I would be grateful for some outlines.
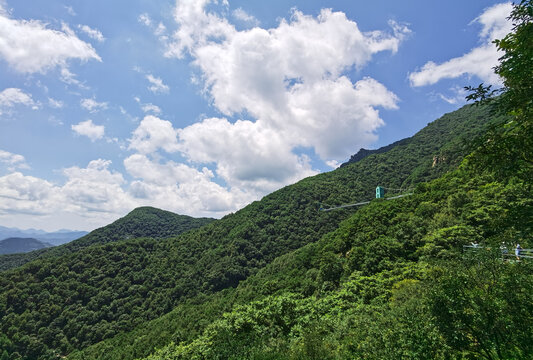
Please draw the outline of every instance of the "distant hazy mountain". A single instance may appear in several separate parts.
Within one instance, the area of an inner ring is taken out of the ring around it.
[[[23,230],[16,228],[11,228],[0,226],[0,239],[4,239],[13,237],[20,238],[32,238],[44,242],[48,243],[55,246],[67,243],[71,241],[80,238],[88,233],[84,231],[76,231],[63,229],[53,232],[47,232],[42,230],[32,229]]]
[[[48,243],[40,241],[34,238],[27,238],[11,237],[0,241],[0,254],[6,254],[23,253],[41,249],[45,248],[52,247],[52,245]]]

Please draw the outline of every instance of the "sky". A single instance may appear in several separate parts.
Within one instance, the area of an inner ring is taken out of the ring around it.
[[[414,134],[433,120],[464,105],[464,85],[501,84],[492,70],[500,56],[491,40],[501,38],[512,29],[506,18],[512,9],[510,3],[485,0],[453,0],[436,2],[424,0],[325,1],[143,0],[92,1],[76,0],[0,0],[0,225],[22,228],[91,230],[110,223],[136,207],[148,205],[191,216],[220,217],[237,210],[275,190],[306,177],[333,170],[361,148],[377,148]]]

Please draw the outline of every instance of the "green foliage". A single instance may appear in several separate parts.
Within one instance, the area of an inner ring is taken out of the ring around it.
[[[478,343],[495,337],[506,350],[491,345],[492,358],[516,358],[527,358],[533,356],[533,349],[521,343],[531,343],[532,325],[529,312],[533,300],[531,264],[502,263],[499,246],[502,240],[510,244],[518,242],[527,247],[533,244],[530,233],[533,205],[533,193],[517,179],[510,179],[504,183],[496,182],[491,174],[479,174],[464,165],[460,170],[450,173],[435,181],[419,186],[415,195],[392,201],[374,201],[343,222],[334,232],[325,235],[317,242],[280,257],[240,284],[227,301],[235,306],[220,320],[214,320],[202,333],[163,348],[147,359],[251,359],[262,358],[297,359],[319,358],[346,359],[358,358],[379,359],[447,359],[476,358],[481,357]],[[466,253],[467,258],[462,260],[462,245],[478,242],[497,250],[497,258],[480,256],[490,252]],[[506,330],[505,339],[497,338],[502,328]],[[471,332],[465,324],[474,326],[480,334]],[[477,314],[472,322],[468,314]]]
[[[442,270],[438,272],[433,280],[435,283],[430,292],[431,313],[435,316],[436,322],[448,345],[460,351],[487,359],[529,359],[533,354],[533,315],[529,309],[533,308],[533,262],[507,263],[502,261],[498,250],[494,253],[481,251],[461,262],[446,264]]]
[[[489,133],[482,145],[457,171],[446,173],[460,162],[468,146],[463,140],[480,133],[484,118],[490,117],[487,107],[467,107],[432,124],[413,138],[401,142],[381,154],[377,152],[331,173],[308,179],[270,195],[237,213],[199,231],[204,241],[195,243],[190,234],[174,241],[197,253],[195,257],[168,257],[180,263],[198,261],[202,269],[195,279],[194,267],[186,270],[191,291],[189,300],[176,303],[176,308],[164,317],[75,354],[71,358],[129,358],[152,352],[156,332],[162,334],[169,344],[149,356],[149,360],[170,359],[475,359],[532,358],[532,264],[503,262],[498,251],[501,241],[532,247],[533,200],[528,161],[520,152],[532,151],[530,132],[515,132],[519,128],[530,130],[530,118],[523,116],[524,105],[513,106],[512,118],[495,119],[497,124],[508,123],[499,136]],[[371,198],[376,184],[394,187],[417,185],[413,196],[392,201],[375,201],[351,215],[346,211],[319,213],[310,210],[320,204],[335,205]],[[514,60],[531,38],[518,33],[530,24],[530,1],[523,1],[512,16],[520,20],[515,28],[517,43],[512,42],[513,36],[506,38],[508,49],[522,49],[505,61]],[[462,245],[478,241],[485,246],[483,250],[462,255]],[[150,342],[140,341],[145,348],[129,346],[125,355],[120,344],[135,342],[141,336],[149,336]],[[531,78],[528,73],[516,77],[527,85]],[[194,315],[193,326],[185,314],[188,310]],[[491,256],[487,248],[495,249],[497,256]],[[421,183],[443,174],[437,181]]]
[[[495,68],[495,73],[501,76],[504,82],[505,90],[500,106],[517,117],[530,120],[533,113],[533,86],[531,80],[533,77],[533,5],[531,0],[522,0],[520,3],[515,5],[509,19],[513,24],[513,30],[502,39],[494,41],[499,50],[504,52],[503,56],[499,59],[500,63]]]
[[[215,220],[210,218],[195,218],[188,216],[175,214],[170,212],[146,206],[135,209],[125,216],[106,226],[95,230],[75,241],[43,251],[41,250],[25,254],[20,254],[8,256],[0,256],[0,271],[9,269],[20,266],[37,258],[45,258],[62,256],[68,253],[78,251],[89,246],[99,244],[143,237],[158,238],[166,238],[178,235],[187,231],[206,225]]]
[[[4,255],[0,255],[0,272],[11,269],[21,266],[26,263],[34,260],[38,258],[43,254],[51,250],[49,247],[44,249],[37,250],[27,253],[10,254]]]
[[[194,307],[199,315],[192,325],[171,314],[163,319],[174,319],[142,325],[138,323],[160,316],[177,306],[177,312],[190,301],[201,303],[220,290],[233,287],[281,255],[316,241],[332,230],[355,209],[324,213],[317,211],[319,203],[335,205],[373,197],[376,184],[398,187],[437,176],[459,162],[467,148],[461,136],[479,134],[486,125],[484,109],[469,106],[436,121],[416,135],[385,153],[372,155],[359,162],[344,167],[333,172],[307,179],[269,195],[239,211],[201,229],[181,237],[157,243],[150,252],[147,259],[130,272],[148,272],[147,278],[161,279],[156,283],[142,281],[138,285],[145,287],[148,293],[157,291],[157,298],[166,299],[151,307],[142,300],[135,316],[136,321],[119,322],[115,319],[106,320],[108,325],[117,329],[117,337],[112,339],[112,333],[103,333],[102,338],[107,340],[78,354],[72,354],[73,358],[83,358],[87,354],[99,358],[117,359],[148,355],[153,347],[165,342],[190,340],[218,315],[208,310],[211,305]],[[309,277],[302,281],[305,293],[326,292],[337,288],[343,276],[339,267],[345,260],[338,257],[337,249],[331,249],[338,261],[330,263],[323,259],[323,269],[311,267]],[[433,157],[444,148],[449,156],[433,167]],[[83,348],[95,338],[80,344],[78,337],[72,334],[73,348]],[[136,303],[138,294],[123,294],[125,303]],[[129,248],[126,262],[133,263],[135,249]],[[275,281],[267,281],[266,287],[273,290],[281,286]],[[106,273],[101,280],[114,283],[123,275],[109,280]],[[227,306],[212,305],[211,309],[228,310]],[[296,275],[291,279],[295,286],[302,278]],[[121,333],[132,328],[139,326],[129,334]],[[243,303],[246,294],[234,302]],[[96,324],[105,320],[98,314]],[[64,261],[71,263],[71,257],[65,257]],[[212,315],[202,315],[204,310]],[[107,255],[101,261],[110,260]],[[123,343],[132,344],[124,348]],[[384,261],[382,268],[388,267]],[[259,294],[264,289],[256,289]],[[343,248],[342,242],[336,245]],[[98,285],[94,291],[100,291]],[[233,300],[227,299],[227,305]]]
[[[474,163],[480,168],[491,166],[500,177],[519,176],[531,184],[533,180],[533,47],[533,5],[530,0],[522,0],[519,4],[515,4],[509,19],[513,24],[513,30],[502,39],[494,40],[498,50],[503,52],[499,63],[494,70],[503,80],[504,87],[496,92],[502,95],[494,97],[496,91],[491,91],[490,87],[484,87],[482,83],[476,88],[466,87],[472,93],[466,98],[470,100],[477,100],[477,103],[489,103],[494,113],[511,115],[510,119],[492,126],[486,135],[480,138],[477,144],[478,149],[473,156]]]
[[[148,355],[155,346],[191,341],[222,312],[231,310],[231,304],[241,304],[292,289],[307,296],[323,297],[337,290],[346,279],[352,279],[359,298],[365,304],[388,297],[392,283],[385,279],[386,287],[375,287],[375,274],[385,274],[408,265],[423,255],[415,252],[431,240],[444,250],[449,250],[448,236],[428,236],[433,228],[446,221],[448,228],[458,224],[453,215],[449,190],[436,187],[431,197],[377,202],[361,210],[359,215],[332,233],[355,209],[318,213],[318,204],[334,205],[372,198],[376,184],[399,188],[437,177],[459,163],[468,148],[463,139],[480,133],[486,125],[486,108],[469,106],[436,121],[413,137],[384,153],[376,154],[332,172],[307,179],[269,195],[236,213],[175,238],[161,240],[150,238],[130,239],[126,237],[147,236],[161,239],[182,228],[175,215],[149,208],[141,208],[126,217],[79,240],[58,248],[19,268],[0,274],[0,329],[13,343],[14,351],[26,357],[46,359],[87,348],[86,352],[72,354],[72,358],[97,358],[120,359]],[[325,348],[312,349],[314,340],[328,328],[317,322],[316,328],[305,328],[307,340],[299,340],[295,352],[304,358],[314,351],[321,355]],[[278,258],[271,269],[288,265],[296,258],[298,265],[269,278],[260,270],[280,256],[288,253],[289,258]],[[269,352],[253,348],[255,356],[276,356],[284,351],[281,347]],[[476,227],[491,221],[490,214],[474,217],[477,222],[464,225]],[[234,291],[220,293],[221,290],[235,287],[250,276],[250,280]],[[466,195],[465,206],[475,201]],[[447,211],[439,211],[441,204],[446,204]],[[418,210],[419,201],[428,203]],[[260,281],[260,286],[252,287],[253,281]],[[319,248],[312,246],[322,238]],[[425,222],[432,215],[436,221]],[[419,216],[410,216],[419,211]]]

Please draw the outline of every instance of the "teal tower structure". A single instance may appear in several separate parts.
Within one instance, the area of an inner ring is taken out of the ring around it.
[[[385,194],[385,189],[383,187],[379,186],[377,186],[376,189],[376,197],[377,199],[384,198]]]

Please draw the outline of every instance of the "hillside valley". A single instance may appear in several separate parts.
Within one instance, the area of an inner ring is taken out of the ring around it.
[[[107,227],[99,229],[78,240],[45,252],[37,259],[1,274],[0,315],[3,319],[1,329],[14,352],[30,358],[54,358],[58,353],[79,356],[73,351],[88,348],[80,358],[133,358],[149,354],[155,348],[176,339],[174,333],[188,334],[181,340],[186,340],[197,334],[220,312],[231,310],[231,301],[225,300],[243,280],[260,276],[260,270],[279,257],[316,242],[336,230],[343,221],[358,213],[357,209],[323,212],[317,210],[323,205],[333,206],[373,198],[376,184],[394,188],[409,188],[438,177],[457,167],[469,149],[466,140],[481,134],[487,126],[488,108],[467,106],[434,122],[417,134],[383,153],[377,153],[331,172],[309,178],[275,192],[235,213],[216,221],[188,219],[191,231],[177,237],[169,237],[182,223],[172,221],[177,215],[151,208],[140,208]],[[121,342],[131,329],[133,334],[143,333],[144,343],[132,338],[133,350]],[[340,279],[332,279],[330,285],[310,285],[307,293],[312,294],[323,286],[334,291]],[[199,320],[182,324],[188,318],[174,315],[199,306],[199,310],[191,311]],[[171,323],[162,335],[157,318],[166,314]],[[399,257],[408,256],[418,247],[414,244],[408,246]],[[384,267],[374,265],[367,270],[368,277]],[[448,159],[434,166],[434,156],[441,156]],[[113,345],[111,352],[106,342],[88,347],[106,339]],[[256,289],[251,293],[265,296],[264,290]]]
[[[480,44],[469,53],[440,64],[430,61],[408,76],[411,87],[428,86],[432,81],[472,74],[455,70],[482,53],[499,53],[492,83],[463,87],[469,104],[438,118],[412,136],[375,150],[360,149],[343,166],[287,185],[219,219],[194,218],[151,207],[138,207],[122,218],[66,244],[23,253],[0,255],[0,360],[120,360],[342,360],[346,359],[533,360],[533,86],[533,6],[529,0],[493,5],[472,21],[481,25]],[[311,68],[335,60],[336,41],[324,47],[314,41],[293,41],[293,28],[301,36],[322,37],[316,26],[331,25],[332,18],[363,40],[370,56],[372,48],[391,47],[392,53],[411,30],[404,24],[389,21],[395,33],[363,32],[342,13],[323,9],[317,19],[294,10],[291,21],[281,18],[279,28],[263,31],[258,21],[250,31],[236,28],[225,14],[213,12],[205,5],[177,1],[174,17],[179,26],[173,37],[173,56],[188,58],[199,71],[193,82],[201,83],[214,108],[227,116],[255,116],[257,121],[205,118],[181,128],[157,117],[159,107],[133,99],[151,111],[131,134],[125,166],[149,165],[150,176],[166,186],[165,195],[184,195],[176,185],[176,169],[195,175],[194,182],[224,178],[224,159],[200,153],[204,145],[215,153],[218,145],[230,153],[235,137],[217,130],[238,127],[239,135],[270,120],[262,118],[263,92],[272,90],[268,81],[258,81],[258,68],[269,81],[275,78],[271,72],[295,60],[290,70],[281,73],[274,126],[302,129],[301,138],[293,139],[290,146],[309,145],[319,153],[321,144],[310,140],[308,131],[320,130],[312,113],[332,109],[337,124],[358,118],[353,109],[364,109],[372,119],[380,121],[376,105],[395,110],[398,98],[370,76],[353,83],[344,70],[360,68],[356,60],[325,66],[310,79]],[[62,187],[19,172],[31,169],[23,156],[0,149],[0,159],[13,172],[0,179],[9,191],[0,196],[21,209],[40,205],[29,197],[50,200],[47,194],[79,195],[73,200],[97,209],[111,199],[129,199],[122,186],[128,183],[107,159],[92,160],[86,168],[75,166],[63,170],[68,180]],[[299,61],[296,52],[276,52],[275,47],[256,46],[250,35],[271,39],[273,34],[320,62]],[[108,137],[110,128],[88,120],[70,127],[79,135],[89,137],[91,143]],[[242,74],[230,73],[222,86],[215,68],[228,72],[227,55],[243,59]],[[3,92],[4,109],[8,97],[22,99],[36,111],[44,104],[13,88]],[[332,90],[343,84],[357,95],[352,99],[343,92],[327,91],[298,97],[306,88],[320,88],[327,82]],[[79,103],[93,115],[109,106],[91,98]],[[161,79],[146,73],[152,92],[171,92]],[[17,179],[39,184],[38,192],[19,191]],[[212,161],[217,170],[190,168],[195,161]],[[52,34],[75,38],[74,31],[65,26]],[[305,129],[284,114],[305,115]],[[149,28],[166,42],[165,25]],[[94,195],[86,185],[98,184],[107,193]],[[147,180],[143,172],[135,170],[133,185]],[[104,38],[96,29],[78,27],[90,36]],[[0,17],[21,27],[28,24],[7,18],[0,5]],[[137,21],[151,27],[152,19],[145,13]],[[339,106],[338,99],[368,102]],[[242,9],[232,16],[255,20]],[[250,39],[245,51],[234,46]],[[49,97],[50,108],[64,106]],[[238,101],[230,96],[235,87],[240,92]],[[333,26],[329,32],[338,35],[343,27]],[[327,135],[341,142],[343,137],[328,131]],[[432,93],[449,104],[456,100]],[[179,187],[191,180],[181,176]],[[381,57],[386,66],[398,65]],[[120,105],[121,115],[130,116]],[[199,128],[204,134],[196,142]],[[165,156],[179,152],[172,160]],[[459,87],[454,94],[464,96]]]

